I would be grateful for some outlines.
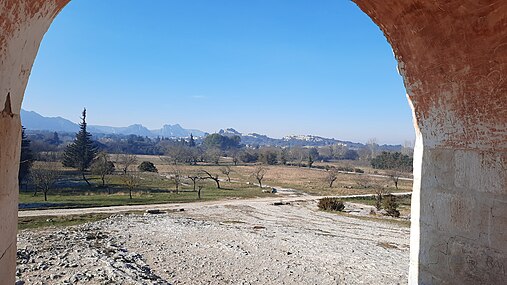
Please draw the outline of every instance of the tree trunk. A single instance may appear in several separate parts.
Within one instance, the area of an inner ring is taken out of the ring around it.
[[[92,186],[90,182],[89,182],[85,176],[85,174],[83,170],[82,172],[82,176],[85,182],[86,182],[89,187],[91,187]]]
[[[44,193],[44,201],[47,201],[47,194],[48,190],[45,190]]]
[[[201,197],[201,189],[203,188],[199,188],[198,193],[198,198],[200,201]]]
[[[102,182],[102,186],[105,187],[105,175],[102,175],[101,178]]]
[[[377,196],[376,197],[375,206],[377,210],[381,210],[382,204],[382,195],[383,194],[379,193],[375,195]]]
[[[260,189],[261,187],[262,189],[262,183],[260,179],[258,179]]]
[[[221,190],[219,181],[217,178],[215,181],[217,185],[217,187],[219,190],[220,188]]]
[[[131,200],[132,198],[132,190],[133,189],[129,188],[129,196]]]
[[[176,183],[176,194],[179,194],[179,183]]]

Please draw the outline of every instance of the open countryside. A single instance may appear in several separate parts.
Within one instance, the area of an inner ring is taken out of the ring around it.
[[[152,138],[130,135],[103,136],[98,140],[87,130],[86,110],[83,110],[80,128],[74,138],[62,141],[58,132],[23,130],[23,143],[20,167],[20,201],[18,274],[26,280],[61,280],[72,283],[117,283],[170,284],[167,280],[191,285],[197,273],[201,282],[212,284],[235,283],[306,283],[334,284],[341,282],[354,284],[368,267],[380,267],[393,273],[386,276],[377,270],[361,280],[401,282],[406,278],[406,266],[397,261],[407,260],[409,226],[412,158],[400,152],[379,151],[381,147],[372,139],[367,145],[338,143],[321,145],[303,140],[295,145],[245,145],[238,134],[231,129],[200,137]],[[365,249],[370,247],[383,254],[363,262],[353,270],[344,271],[350,259],[365,258]],[[323,267],[315,252],[308,252],[308,243],[315,243],[314,251],[333,267]],[[341,240],[343,247],[329,247],[329,239],[335,239],[348,232]],[[392,145],[409,154],[412,150]],[[360,231],[354,224],[371,229]],[[238,271],[248,270],[251,274],[243,275]],[[48,246],[60,249],[45,251]],[[45,236],[50,233],[53,238],[49,241]],[[128,236],[113,232],[129,232]],[[217,272],[205,268],[221,268]],[[102,260],[100,265],[90,260]],[[81,260],[82,254],[90,258]],[[337,223],[349,226],[336,227]],[[223,252],[224,247],[232,249]]]
[[[507,284],[507,264],[507,1],[419,0],[319,0],[236,1],[218,0],[1,0],[0,5],[0,285],[93,285],[238,284],[247,285],[388,284]]]

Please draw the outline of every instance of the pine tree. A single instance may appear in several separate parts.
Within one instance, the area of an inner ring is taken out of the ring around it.
[[[90,166],[94,159],[97,154],[97,148],[91,139],[91,134],[87,131],[86,114],[86,109],[84,109],[82,115],[82,121],[80,124],[80,131],[76,135],[75,140],[70,144],[67,147],[64,154],[63,165],[67,167],[72,167],[77,169],[81,173],[83,178],[90,187],[91,185],[84,175],[86,171]]]
[[[18,180],[19,178],[19,183],[20,185],[27,176],[28,178],[28,175],[32,166],[34,159],[33,153],[32,152],[30,148],[30,141],[26,136],[25,132],[25,128],[23,126],[22,131],[21,152],[19,169]]]

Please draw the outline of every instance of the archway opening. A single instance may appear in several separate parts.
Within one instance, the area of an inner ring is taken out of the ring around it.
[[[505,93],[507,82],[501,78],[506,69],[505,29],[507,6],[504,2],[478,3],[455,1],[395,1],[380,4],[370,0],[355,0],[383,31],[393,47],[417,121],[417,132],[411,244],[410,283],[452,282],[469,283],[500,283],[504,278],[505,238],[503,228],[507,213],[503,204],[507,180],[505,179],[507,119]],[[19,113],[28,78],[41,40],[54,18],[69,1],[65,0],[5,1],[0,4],[0,57],[0,98],[4,106],[0,116],[0,178],[0,214],[3,218],[0,224],[0,253],[0,276],[15,276],[16,242],[16,219],[18,191],[16,174],[19,164],[21,126]],[[11,285],[15,277],[7,277],[6,282]]]
[[[130,133],[106,134],[105,126],[125,127],[134,124],[149,125],[139,133],[132,133],[147,138],[143,143],[166,147],[161,153],[135,153],[139,160],[153,160],[161,175],[167,177],[168,190],[172,190],[171,178],[176,172],[172,163],[145,155],[163,155],[172,160],[176,147],[171,143],[157,142],[161,134],[150,135],[146,130],[155,130],[165,124],[180,124],[213,133],[220,129],[233,128],[240,130],[245,147],[240,151],[260,157],[253,163],[242,161],[236,171],[232,166],[233,152],[224,149],[218,163],[205,159],[192,166],[186,161],[178,161],[178,174],[186,178],[197,168],[212,172],[231,164],[233,181],[250,182],[255,162],[268,164],[265,183],[279,189],[288,188],[314,195],[374,194],[376,186],[383,188],[388,181],[381,170],[371,170],[368,155],[364,153],[368,139],[377,138],[379,144],[402,144],[411,138],[412,134],[395,135],[402,129],[412,128],[410,113],[391,49],[378,28],[352,3],[331,3],[318,7],[302,3],[291,3],[292,8],[289,16],[283,4],[236,4],[227,9],[201,2],[198,8],[186,3],[169,3],[161,1],[148,7],[123,8],[122,13],[112,17],[115,3],[83,2],[71,3],[57,18],[42,44],[27,89],[24,107],[52,116],[77,118],[83,105],[87,107],[88,127],[112,155],[113,163],[118,164],[114,148]],[[325,167],[337,167],[341,172],[333,187],[322,187]],[[305,138],[293,137],[294,142],[284,142],[283,137],[292,134],[337,138],[325,143],[316,141],[305,144]],[[258,141],[260,149],[248,142],[248,133],[266,134],[273,139],[264,142]],[[307,153],[310,149],[317,150],[319,156],[312,168],[308,168]],[[404,258],[408,260],[408,231],[404,229]],[[282,165],[279,157],[284,149],[291,157],[286,159],[289,166]],[[356,152],[358,157],[352,161],[343,161],[347,151]],[[401,180],[400,191],[412,189],[410,180]],[[265,161],[268,151],[278,154],[275,163]],[[144,20],[133,26],[129,20],[140,14]],[[380,150],[401,150],[394,146],[378,146]],[[193,187],[181,185],[179,197]],[[291,180],[308,175],[306,180],[291,184]],[[400,282],[407,278],[406,261]],[[224,181],[222,187],[238,189]],[[59,135],[63,141],[74,136]],[[216,192],[205,188],[203,195]],[[54,134],[37,132],[37,136]],[[56,151],[64,149],[64,144],[57,147]],[[113,187],[112,194],[120,195]]]

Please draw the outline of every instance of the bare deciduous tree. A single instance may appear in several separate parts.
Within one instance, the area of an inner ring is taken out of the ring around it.
[[[261,166],[257,166],[254,170],[252,174],[253,177],[258,181],[260,189],[261,187],[262,189],[262,181],[267,171],[267,169],[266,168]]]
[[[411,157],[413,157],[415,142],[413,141],[407,141],[407,139],[404,143],[403,147],[401,151],[402,154],[407,155]]]
[[[226,167],[221,167],[220,170],[222,174],[226,175],[228,183],[229,182],[231,182],[230,175],[230,174],[232,171],[232,170],[230,166],[224,166]]]
[[[326,175],[325,179],[329,186],[329,188],[332,188],[333,184],[337,179],[338,175],[338,171],[334,168],[330,168],[326,173]]]
[[[134,171],[129,171],[122,176],[123,181],[125,185],[129,191],[129,196],[131,200],[132,198],[132,191],[137,188],[141,185],[141,179],[138,172]]]
[[[180,143],[181,144],[175,144],[171,145],[166,148],[165,153],[168,159],[174,164],[186,163],[193,164],[194,160],[194,154],[191,147],[188,146]]]
[[[31,171],[30,175],[30,179],[33,184],[35,189],[34,196],[36,195],[38,188],[44,193],[44,200],[47,201],[47,194],[49,191],[59,179],[61,175],[60,171],[55,163],[47,162],[39,162],[34,164]]]
[[[178,194],[179,194],[179,187],[182,183],[183,181],[183,177],[181,171],[179,167],[175,165],[175,166],[172,167],[169,173],[170,174],[169,178],[174,182],[175,186],[175,193]]]
[[[378,145],[377,143],[377,139],[375,138],[371,138],[367,141],[366,145],[369,151],[368,158],[368,160],[370,160],[376,156],[377,152]]]
[[[99,175],[102,181],[102,187],[106,187],[106,176],[111,174],[114,172],[115,168],[114,164],[109,160],[109,155],[105,152],[100,152],[97,157],[94,161],[91,166],[91,170],[92,174]]]
[[[230,155],[235,166],[237,166],[237,162],[238,163],[240,159],[239,156],[239,152],[237,150],[233,150]]]
[[[216,184],[218,189],[221,189],[220,184],[218,173],[214,175],[207,171],[203,169],[201,171],[207,176],[202,178],[203,179],[210,179],[214,181],[215,181]]]
[[[308,151],[299,146],[295,146],[290,149],[290,153],[291,159],[297,161],[298,165],[298,167],[301,167],[305,158],[308,158]]]
[[[356,175],[356,179],[355,180],[356,184],[362,188],[370,188],[374,186],[374,183],[372,179],[369,175],[365,174],[358,174],[360,175]]]
[[[193,174],[188,176],[187,177],[192,181],[193,185],[193,190],[195,193],[196,189],[197,182],[202,178],[197,175]]]
[[[206,159],[207,161],[215,164],[216,165],[220,164],[219,163],[220,158],[222,155],[222,151],[221,153],[220,149],[215,148],[211,148],[207,150],[206,151],[206,155],[205,153]]]
[[[137,156],[135,154],[119,153],[121,154],[117,154],[115,160],[119,168],[123,173],[125,176],[131,166],[136,164],[137,160]]]
[[[387,173],[389,177],[389,181],[390,179],[394,184],[396,189],[398,190],[398,185],[401,175],[401,171],[400,171],[396,169],[390,169],[392,170],[388,170]]]

